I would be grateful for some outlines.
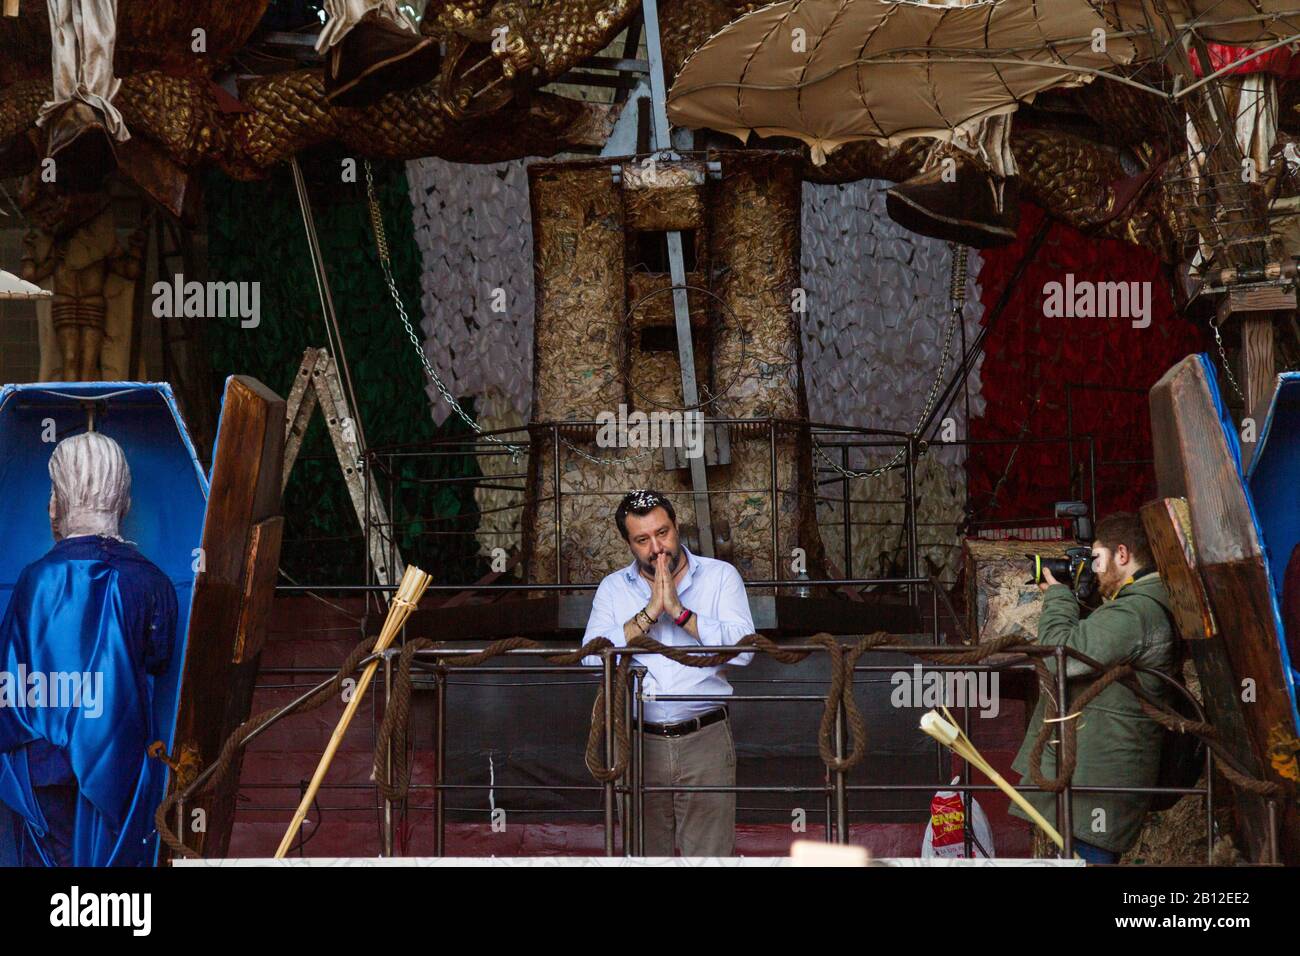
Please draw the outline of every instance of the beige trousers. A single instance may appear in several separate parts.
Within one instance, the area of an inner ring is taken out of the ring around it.
[[[644,800],[645,856],[673,856],[675,847],[684,856],[724,857],[734,855],[736,798],[734,793],[646,793]],[[645,733],[643,748],[645,786],[735,786],[736,754],[729,720],[722,720],[685,736],[670,738]]]

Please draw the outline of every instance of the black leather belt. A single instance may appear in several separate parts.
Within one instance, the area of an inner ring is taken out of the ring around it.
[[[641,722],[640,726],[643,731],[653,735],[665,737],[681,737],[728,718],[728,711],[727,707],[723,707],[688,720],[674,723],[665,724],[646,722]]]

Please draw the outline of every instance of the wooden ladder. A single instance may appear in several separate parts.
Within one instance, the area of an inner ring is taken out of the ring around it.
[[[285,447],[282,491],[288,480],[314,412],[319,405],[327,427],[358,522],[362,528],[375,577],[380,584],[389,585],[401,579],[405,569],[393,537],[393,531],[386,508],[374,484],[363,480],[361,472],[361,451],[357,442],[355,425],[341,385],[336,366],[329,352],[323,348],[307,348],[287,400]]]

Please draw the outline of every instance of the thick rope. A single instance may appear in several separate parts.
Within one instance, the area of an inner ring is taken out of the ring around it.
[[[1062,792],[1072,779],[1077,761],[1077,717],[1100,693],[1113,684],[1120,683],[1135,694],[1145,715],[1171,732],[1192,734],[1202,739],[1218,759],[1215,766],[1235,788],[1265,797],[1279,797],[1288,789],[1278,782],[1258,779],[1238,769],[1237,760],[1218,738],[1217,730],[1210,723],[1193,720],[1168,707],[1157,706],[1142,696],[1134,667],[1122,663],[1105,671],[1070,701],[1072,714],[1063,714],[1055,693],[1048,693],[1047,711],[1051,714],[1039,730],[1029,757],[1029,775],[1035,786],[1053,792]],[[1041,757],[1053,732],[1060,733],[1056,776],[1048,779],[1041,772]],[[1042,687],[1055,688],[1054,677],[1047,668],[1045,660],[1037,657],[1035,665]]]
[[[892,635],[877,631],[850,645],[821,632],[806,641],[825,648],[830,660],[830,680],[818,732],[818,751],[830,772],[846,772],[859,764],[866,755],[866,727],[853,690],[855,665],[865,651],[889,644]],[[398,804],[410,790],[409,734],[413,662],[420,651],[443,648],[448,645],[422,638],[407,642],[399,654],[383,719],[376,736],[374,763],[376,786],[385,799]],[[1211,724],[1190,720],[1172,709],[1159,708],[1142,698],[1133,667],[1123,663],[1104,672],[1070,701],[1076,715],[1112,684],[1120,682],[1138,694],[1144,713],[1171,731],[1196,734],[1219,756],[1218,768],[1234,787],[1265,796],[1277,796],[1286,790],[1278,783],[1255,779],[1237,769],[1232,755],[1224,748]],[[628,679],[634,655],[620,654],[615,668],[611,706],[614,753],[606,757],[604,682],[597,691],[585,755],[585,763],[595,779],[605,784],[618,779],[627,771],[631,746],[626,710]],[[1039,731],[1030,754],[1030,777],[1036,786],[1054,793],[1064,790],[1073,775],[1077,760],[1077,719],[1061,713],[1054,694],[1048,694],[1050,716]],[[190,801],[211,791],[227,774],[248,737],[284,710],[277,706],[243,722],[226,741],[205,784],[186,796]],[[731,662],[736,652],[669,646],[643,635],[628,642],[630,648],[657,653],[688,667],[717,667]],[[1011,635],[984,644],[927,656],[927,662],[950,666],[975,665],[995,655],[1035,647]],[[343,683],[374,650],[369,638],[357,645],[331,681],[293,710],[297,713],[312,711],[342,692]],[[525,637],[497,640],[477,652],[440,658],[442,666],[471,667],[518,649],[538,649],[545,645]],[[178,856],[198,857],[170,828],[168,818],[183,791],[167,796],[154,816],[161,840]],[[804,661],[813,651],[788,649],[759,634],[749,634],[730,647],[760,649],[786,665]],[[576,650],[543,658],[554,665],[571,666],[616,645],[602,636]],[[1054,730],[1060,733],[1056,778],[1047,779],[1040,771],[1042,754]],[[841,758],[835,748],[835,725],[842,707],[850,748]],[[1044,658],[1034,658],[1035,669],[1044,687],[1055,686]]]
[[[200,787],[186,797],[191,800],[211,791],[228,773],[248,737],[281,713],[284,707],[276,707],[264,711],[241,723],[224,743],[210,775]],[[342,693],[344,683],[360,666],[360,662],[373,653],[374,638],[366,638],[353,649],[331,681],[306,699],[294,712],[303,713],[315,710]],[[155,822],[160,838],[177,855],[197,859],[200,855],[188,847],[169,825],[169,816],[185,791],[179,789],[163,799],[155,813]]]

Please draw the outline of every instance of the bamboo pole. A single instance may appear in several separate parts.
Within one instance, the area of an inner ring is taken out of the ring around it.
[[[379,661],[375,659],[365,668],[353,694],[328,743],[311,781],[275,854],[276,859],[284,857],[316,796],[332,761],[378,667]],[[410,613],[414,610],[429,582],[431,576],[411,564],[406,569],[397,593],[390,605],[386,620],[372,651],[376,654],[386,651],[400,631]]]
[[[929,711],[921,718],[920,729],[947,747],[977,768],[1027,814],[1063,852],[1064,844],[1062,836],[1034,807],[987,762],[957,725],[950,712],[943,707],[947,720],[934,710]]]

